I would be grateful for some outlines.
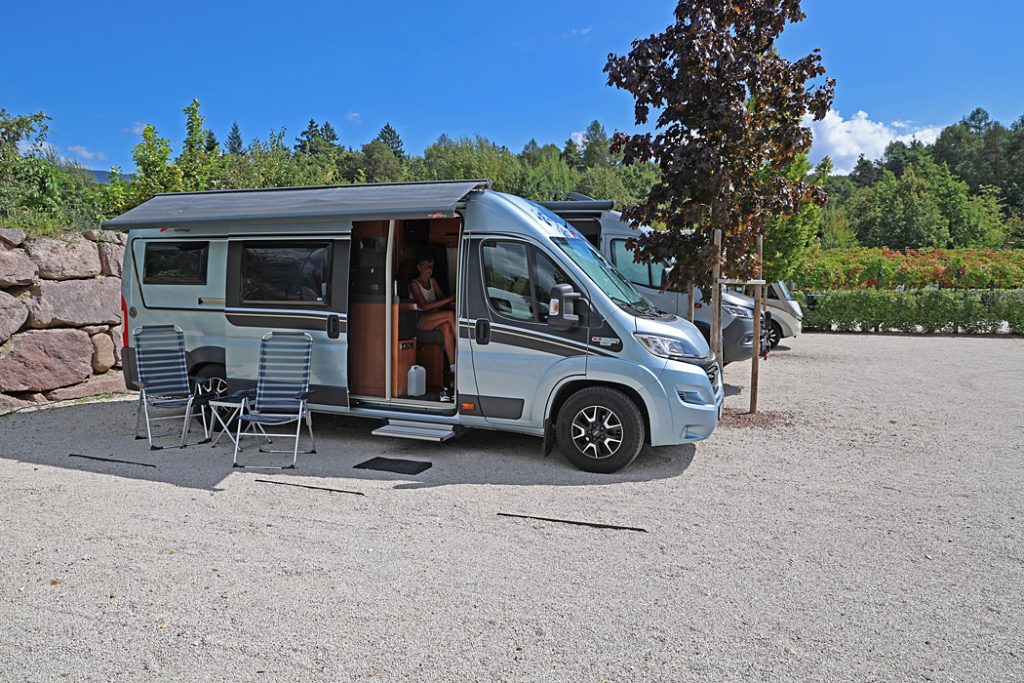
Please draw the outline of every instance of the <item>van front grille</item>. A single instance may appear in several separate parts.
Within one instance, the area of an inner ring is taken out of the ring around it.
[[[720,371],[718,363],[716,362],[705,368],[709,380],[713,389],[717,388],[718,384]]]

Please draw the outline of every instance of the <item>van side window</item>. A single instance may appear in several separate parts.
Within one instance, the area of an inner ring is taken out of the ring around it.
[[[647,264],[634,262],[634,253],[626,247],[626,240],[612,240],[612,263],[625,278],[632,283],[648,287],[656,286],[660,288],[664,266],[659,264],[657,279],[657,285],[653,284],[650,271]]]
[[[535,284],[534,289],[538,306],[539,322],[546,323],[548,319],[548,307],[551,289],[557,284],[573,284],[566,274],[559,268],[545,255],[534,251]]]
[[[145,246],[143,273],[143,284],[180,285],[206,285],[209,242],[188,241],[190,242],[147,242]]]
[[[240,281],[241,304],[246,305],[262,305],[286,303],[307,303],[329,305],[330,259],[330,244],[325,242],[273,243],[246,243],[242,249]]]
[[[503,316],[518,320],[535,321],[526,244],[515,242],[499,242],[489,241],[482,244],[485,287],[492,307]]]

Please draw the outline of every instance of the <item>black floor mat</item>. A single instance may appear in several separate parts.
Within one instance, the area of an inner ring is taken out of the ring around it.
[[[429,462],[376,457],[356,465],[353,468],[362,469],[370,469],[412,475],[419,474],[433,465]]]

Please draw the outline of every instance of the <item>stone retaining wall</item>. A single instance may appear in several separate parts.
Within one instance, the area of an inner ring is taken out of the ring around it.
[[[121,272],[126,234],[95,231],[58,238],[27,239],[23,231],[0,227],[0,413],[36,404],[125,390],[121,370],[122,333],[120,303]]]

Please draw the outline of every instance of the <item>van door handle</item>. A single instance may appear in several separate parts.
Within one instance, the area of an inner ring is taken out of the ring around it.
[[[478,345],[485,345],[489,343],[491,330],[490,321],[486,319],[477,319],[475,327],[475,339]]]
[[[340,319],[338,315],[329,315],[326,324],[326,330],[328,338],[333,339],[339,338],[340,334]]]

